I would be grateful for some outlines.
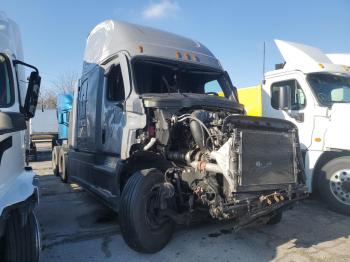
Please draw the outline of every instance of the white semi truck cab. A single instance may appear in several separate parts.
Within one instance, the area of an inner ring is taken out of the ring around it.
[[[262,84],[251,88],[238,89],[240,103],[244,104],[248,115],[258,115],[289,120],[298,126],[301,147],[303,154],[308,187],[310,192],[316,191],[328,205],[332,209],[339,212],[350,214],[350,123],[349,119],[350,111],[350,66],[332,63],[331,59],[336,59],[339,63],[340,55],[326,56],[317,48],[300,44],[277,40],[276,44],[285,60],[285,64],[277,65],[275,70],[266,73]]]
[[[35,175],[31,168],[25,165],[25,143],[27,131],[26,121],[34,116],[40,85],[40,78],[38,70],[33,66],[22,62],[23,56],[20,34],[17,24],[0,12],[0,261],[39,261],[40,240],[38,224],[34,213],[34,209],[38,202],[38,189],[36,183]],[[26,69],[30,69],[30,75],[28,79],[25,78]]]

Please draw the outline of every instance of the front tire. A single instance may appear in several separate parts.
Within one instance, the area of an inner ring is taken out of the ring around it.
[[[128,246],[138,252],[147,253],[155,253],[162,249],[169,241],[173,233],[175,224],[170,218],[157,216],[157,207],[159,198],[157,198],[157,186],[163,182],[163,173],[156,169],[148,169],[134,173],[130,179],[127,182],[122,192],[120,210],[119,214],[121,231],[124,239]]]
[[[321,197],[327,204],[330,209],[340,213],[350,215],[350,156],[344,156],[332,160],[325,164],[322,168],[318,178],[318,185],[319,193]]]
[[[25,223],[23,226],[21,216],[18,211],[13,211],[7,222],[5,234],[3,241],[0,260],[8,262],[35,262],[39,261],[40,247],[40,232],[38,222],[33,212],[29,213]]]

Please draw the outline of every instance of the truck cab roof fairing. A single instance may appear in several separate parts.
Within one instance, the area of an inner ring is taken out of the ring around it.
[[[21,38],[20,34],[20,30],[17,24],[12,20],[7,17],[5,13],[0,11],[0,52],[6,53],[7,54],[14,55],[16,59],[23,60],[23,52]]]
[[[90,71],[92,66],[100,64],[105,60],[121,51],[126,51],[133,57],[139,55],[161,57],[176,60],[176,52],[178,51],[182,54],[181,61],[196,63],[205,65],[222,70],[220,63],[214,56],[205,46],[198,42],[175,34],[148,27],[136,25],[124,22],[110,20],[106,20],[95,27],[90,33],[87,39],[84,57],[84,64],[83,73]],[[190,59],[185,60],[185,55],[186,51],[190,55]],[[191,59],[194,54],[198,57],[198,60]],[[140,53],[139,46],[142,46],[142,53]]]
[[[280,40],[274,40],[278,48],[286,63],[284,70],[297,70],[301,71],[305,73],[320,72],[327,72],[350,73],[345,68],[339,65],[334,64],[320,49],[315,47],[297,43],[284,41]]]
[[[336,53],[332,54],[327,54],[327,57],[335,64],[343,65],[346,66],[350,66],[350,53]]]

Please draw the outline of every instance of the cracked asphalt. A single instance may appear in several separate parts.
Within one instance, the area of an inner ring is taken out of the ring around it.
[[[37,213],[41,225],[42,247],[41,261],[49,262],[64,261],[187,261],[295,261],[350,261],[350,218],[328,210],[315,200],[309,199],[301,203],[293,209],[285,212],[281,223],[273,226],[262,226],[246,229],[236,232],[232,230],[233,225],[227,222],[203,223],[177,229],[170,243],[160,253],[149,255],[136,253],[125,244],[121,235],[118,223],[118,216],[100,203],[91,195],[74,184],[62,184],[58,177],[53,176],[51,168],[51,153],[43,148],[39,154],[39,162],[30,163],[39,176],[41,194],[40,203]]]

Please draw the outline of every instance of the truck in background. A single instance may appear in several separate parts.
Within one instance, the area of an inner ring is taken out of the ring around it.
[[[67,163],[68,141],[69,118],[72,107],[73,99],[73,94],[59,94],[57,97],[57,105],[56,114],[57,118],[58,134],[57,138],[54,143],[52,150],[52,166],[53,172],[56,176],[60,176],[63,182],[67,182],[66,169]]]
[[[299,128],[299,136],[305,164],[305,170],[309,192],[316,192],[328,205],[331,209],[341,213],[350,214],[350,123],[348,119],[350,112],[350,68],[346,65],[350,64],[349,56],[332,55],[328,57],[317,48],[300,44],[276,40],[276,44],[286,62],[277,66],[275,71],[266,72],[262,85],[246,88],[238,88],[239,102],[244,104],[248,115],[278,118],[293,122]],[[336,63],[332,63],[329,57]]]
[[[215,56],[201,43],[181,36],[151,28],[117,21],[108,20],[97,25],[88,36],[84,57],[83,70],[74,98],[69,125],[68,163],[67,167],[69,179],[98,196],[105,204],[118,213],[122,235],[128,246],[139,252],[151,253],[159,251],[169,242],[176,223],[189,223],[193,214],[210,215],[217,219],[232,219],[236,229],[254,223],[277,224],[281,219],[283,210],[297,201],[307,197],[297,129],[291,122],[275,119],[244,116],[244,107],[238,103],[235,87]],[[221,90],[212,90],[213,83]],[[219,91],[223,92],[224,98],[218,95]]]
[[[36,108],[40,86],[41,79],[37,68],[33,66],[23,62],[23,55],[20,32],[16,23],[7,17],[4,13],[0,12],[0,261],[38,261],[40,249],[40,233],[38,223],[34,211],[35,208],[38,203],[38,189],[34,173],[30,167],[25,165],[25,144],[27,132],[27,128],[26,121],[34,116]],[[27,78],[25,68],[31,71],[29,78]]]
[[[37,144],[50,142],[53,148],[58,138],[58,127],[56,113],[56,109],[46,109],[42,108],[41,110],[37,110],[36,114],[33,118],[29,120],[29,149],[27,152],[27,157],[29,161],[37,161]]]

